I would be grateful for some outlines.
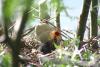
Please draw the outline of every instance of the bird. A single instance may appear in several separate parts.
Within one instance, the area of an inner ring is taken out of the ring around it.
[[[42,43],[39,48],[40,51],[44,53],[42,54],[45,54],[50,53],[56,49],[54,43],[57,44],[61,43],[60,42],[61,36],[60,37],[61,34],[59,30],[60,29],[58,29],[48,23],[50,23],[48,20],[48,18],[44,19],[42,19],[40,24],[35,27],[35,38]]]
[[[60,32],[59,32],[55,30],[54,30],[50,32],[50,40],[49,40],[46,42],[41,46],[39,47],[41,47],[40,50],[42,52],[44,53],[42,54],[46,54],[50,53],[56,49],[55,44],[54,46],[54,42],[57,46],[58,45],[60,44]]]

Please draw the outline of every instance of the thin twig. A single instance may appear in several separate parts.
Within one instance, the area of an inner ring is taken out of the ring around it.
[[[35,26],[32,27],[26,30],[24,34],[21,36],[23,37],[27,35],[32,32],[35,28]]]
[[[60,35],[64,36],[67,39],[69,37],[71,40],[72,38],[66,34],[65,32],[62,31],[62,30],[60,30],[63,34]],[[59,28],[52,24],[52,23],[48,22],[49,24],[52,25],[53,27],[58,28]],[[68,36],[68,37],[66,37],[66,36]],[[65,34],[65,35],[62,35]],[[65,36],[65,35],[67,35]]]

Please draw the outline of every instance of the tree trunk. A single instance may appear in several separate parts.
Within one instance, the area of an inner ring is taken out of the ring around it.
[[[92,4],[91,17],[91,34],[90,32],[91,36],[92,37],[96,37],[98,34],[98,26],[97,22],[98,14],[98,0],[92,0]],[[98,48],[98,44],[99,43],[95,42],[92,47],[94,50]]]
[[[90,5],[91,4],[91,0],[84,0],[83,8],[82,13],[80,17],[79,23],[79,27],[77,33],[77,37],[79,37],[79,40],[82,41],[83,41],[84,33],[86,28],[86,24],[88,16]],[[80,43],[79,45],[79,49],[80,49],[82,45]]]
[[[56,24],[59,29],[61,28],[60,25],[60,13],[58,13],[57,9],[56,11]]]
[[[13,50],[12,53],[12,67],[20,67],[20,63],[19,56],[18,57],[19,53],[17,50]]]
[[[57,6],[56,13],[56,25],[58,29],[60,32],[61,34],[61,30],[60,21],[60,15],[59,6]],[[62,39],[61,35],[60,38]]]

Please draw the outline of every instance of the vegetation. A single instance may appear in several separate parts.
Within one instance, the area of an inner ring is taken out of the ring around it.
[[[66,18],[68,17],[72,19],[73,16],[69,16],[71,15],[67,12],[68,9],[63,2],[63,0],[18,0],[0,0],[2,8],[1,6],[0,11],[1,11],[0,22],[0,67],[68,67],[75,67],[73,66],[82,67],[99,67],[100,63],[100,56],[99,58],[100,52],[100,48],[99,50],[100,44],[100,35],[99,31],[100,23],[98,11],[99,5],[98,6],[99,1],[97,0],[85,0],[83,1],[83,5],[79,21],[79,25],[75,25],[78,27],[77,32],[74,33],[69,30],[65,29],[66,30],[62,30],[61,26],[61,22],[60,18],[62,17],[61,14],[63,11],[66,15],[65,19]],[[85,32],[86,32],[91,35],[86,35],[90,37],[91,38],[85,39]],[[88,19],[90,22],[90,28],[87,24],[88,20],[87,22]],[[33,26],[36,22],[38,25]],[[86,30],[87,29],[91,32],[87,32]],[[53,15],[49,14],[51,13],[55,13]],[[88,18],[91,17],[91,20]],[[76,35],[76,36],[74,35],[75,33]],[[73,37],[70,36],[73,35]],[[40,21],[35,21],[38,20]],[[90,8],[91,6],[91,10]]]

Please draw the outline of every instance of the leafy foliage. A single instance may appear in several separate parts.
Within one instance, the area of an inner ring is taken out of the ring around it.
[[[99,64],[99,62],[95,62],[99,60],[96,58],[100,58],[96,56],[100,55],[98,54],[92,53],[91,50],[90,50],[85,47],[79,50],[78,51],[78,47],[74,44],[76,44],[76,41],[74,41],[78,39],[73,39],[69,40],[69,42],[68,44],[66,40],[66,43],[64,42],[64,46],[66,44],[66,45],[65,48],[60,48],[57,46],[58,47],[56,51],[53,52],[57,55],[54,56],[57,56],[53,59],[50,59],[46,61],[45,60],[44,66],[47,66],[45,67],[50,66],[52,66],[50,67],[55,66],[60,67],[64,67],[69,66],[67,67],[80,66],[78,67],[83,66],[83,67],[94,66],[98,66]],[[43,57],[44,59],[46,58],[44,57]]]
[[[12,18],[10,17],[14,14],[15,10],[16,6],[17,8],[18,2],[19,1],[13,0],[5,0],[3,4],[3,10],[4,8],[3,12],[4,10],[4,16],[8,18]]]
[[[56,11],[60,12],[65,9],[63,4],[62,0],[51,0],[51,4],[53,5],[54,9],[60,8]]]
[[[89,48],[87,48],[88,43],[84,44],[87,46],[84,46],[80,49],[78,49],[80,41],[79,38],[75,38],[75,37],[71,39],[64,40],[62,44],[60,45],[54,43],[54,45],[56,48],[56,50],[51,53],[53,53],[53,57],[52,58],[50,57],[49,59],[48,55],[46,56],[40,57],[42,58],[38,57],[39,61],[43,67],[75,67],[73,66],[81,67],[79,66],[87,67],[100,65],[100,63],[99,58],[100,60],[99,54],[94,53],[93,54]],[[39,3],[37,4],[38,1],[32,0],[34,1],[26,0],[4,0],[3,5],[3,9],[2,11],[4,19],[5,19],[4,22],[8,24],[7,25],[11,22],[13,17],[18,13],[23,13],[25,9],[28,10],[29,10],[29,12],[25,13],[25,16],[27,16],[27,14],[30,14],[28,18],[29,19],[26,19],[22,17],[23,18],[23,22],[24,24],[27,20],[28,23],[26,24],[27,28],[30,24],[29,22],[32,22],[37,19],[50,19],[49,13],[50,11],[49,12],[50,5],[54,6],[51,8],[57,9],[58,14],[59,13],[66,10],[66,8],[63,3],[63,0],[50,0],[50,2],[47,1],[49,0],[43,0],[43,2],[39,1]],[[0,66],[3,67],[11,67],[11,60],[12,62],[11,54],[7,53],[2,54],[4,55],[0,55]],[[30,8],[28,9],[26,8],[30,6],[30,2],[34,2],[32,4],[31,11]],[[0,54],[1,54],[4,48],[2,47],[0,47]],[[31,54],[32,53],[31,48],[34,48],[33,47],[31,43],[31,46],[29,54]],[[32,62],[33,64],[30,64],[31,67],[32,67],[34,63],[34,62],[33,60]],[[19,44],[14,44],[12,45],[16,45],[15,49]],[[100,21],[98,18],[98,23],[100,26],[100,24],[99,20]],[[31,34],[35,39],[35,35]],[[25,61],[27,61],[26,59],[28,58],[25,58]],[[33,56],[34,56],[34,54],[30,55]],[[22,39],[17,39],[20,40]],[[55,22],[54,20],[53,22]],[[39,34],[41,34],[40,32]],[[29,59],[28,61],[30,61]],[[24,21],[25,19],[25,22]],[[27,50],[26,51],[27,53]],[[34,50],[33,51],[34,53]]]
[[[11,61],[12,59],[10,54],[8,53],[3,56],[1,56],[1,61],[0,66],[3,67],[11,67]]]

